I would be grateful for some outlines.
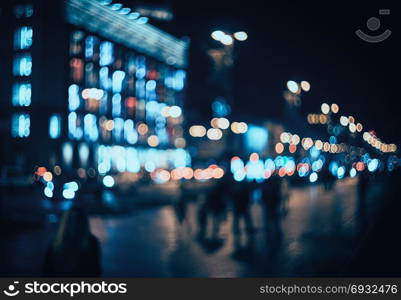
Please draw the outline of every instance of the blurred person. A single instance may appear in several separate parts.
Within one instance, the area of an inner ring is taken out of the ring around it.
[[[234,237],[234,252],[233,254],[234,258],[245,261],[249,261],[254,258],[253,254],[254,244],[254,236],[253,234],[255,230],[253,224],[251,213],[251,204],[252,200],[253,184],[245,181],[236,183],[233,187],[231,195],[233,215],[233,221],[232,226]],[[242,219],[245,227],[246,239],[244,244],[241,243],[242,232],[241,229],[241,221]]]
[[[359,224],[359,228],[360,232],[363,232],[366,228],[366,219],[367,191],[369,186],[369,182],[370,180],[369,175],[367,171],[363,172],[360,172],[359,177],[358,175],[357,190],[357,219]]]
[[[189,196],[189,192],[183,180],[180,183],[180,188],[179,195],[177,199],[174,203],[174,208],[177,219],[177,220],[181,225],[185,222],[186,218],[187,210],[188,203],[187,203]]]
[[[272,175],[269,179],[265,180],[262,187],[262,199],[264,203],[266,211],[268,217],[277,217],[280,213],[280,206],[282,198],[282,185],[281,178],[277,175]]]
[[[280,212],[282,215],[286,215],[288,212],[289,208],[290,190],[290,183],[288,179],[289,178],[283,178],[281,190],[282,190],[281,195],[281,199]]]
[[[262,198],[264,205],[265,217],[265,221],[266,241],[269,248],[273,251],[270,253],[274,253],[279,247],[281,239],[281,229],[280,220],[281,212],[280,208],[282,197],[282,180],[276,173],[268,179],[264,181],[262,188]]]
[[[90,231],[88,218],[84,211],[80,208],[75,207],[70,210],[66,211],[63,215],[59,225],[58,231],[48,250],[45,260],[43,273],[45,277],[98,277],[101,275],[100,258],[100,246],[98,240]]]
[[[319,176],[320,176],[324,185],[325,190],[327,191],[332,190],[335,183],[336,179],[330,172],[329,167],[328,169],[327,167],[322,169]]]
[[[234,234],[239,235],[240,233],[240,222],[243,218],[247,233],[249,234],[253,233],[254,229],[252,220],[250,212],[251,196],[251,190],[249,185],[246,181],[238,182],[234,189],[234,193],[232,194],[233,206],[233,230]]]
[[[193,231],[193,223],[190,221],[193,220],[189,217],[190,207],[190,203],[192,198],[191,191],[188,187],[187,183],[183,179],[180,183],[178,195],[175,199],[173,203],[173,207],[175,216],[175,223],[176,231],[178,238],[181,242],[181,246],[185,245],[187,246],[191,238]]]
[[[225,180],[224,176],[223,179],[218,180],[209,192],[206,197],[205,201],[199,211],[198,217],[199,231],[199,237],[202,241],[206,238],[208,225],[208,220],[212,221],[212,231],[211,240],[219,240],[220,226],[222,222],[226,217],[226,197],[229,191],[229,185],[226,178]]]

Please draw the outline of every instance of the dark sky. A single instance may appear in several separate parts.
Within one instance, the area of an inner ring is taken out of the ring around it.
[[[394,1],[378,1],[372,4],[361,1],[294,1],[290,2],[282,1],[194,1],[170,0],[176,18],[168,24],[153,23],[178,36],[187,36],[191,37],[190,85],[188,93],[188,107],[206,112],[205,83],[210,67],[205,51],[214,44],[209,34],[214,30],[220,29],[234,32],[242,29],[248,33],[249,39],[238,46],[235,70],[236,88],[234,109],[248,115],[262,118],[279,114],[283,101],[282,94],[287,80],[308,80],[312,86],[311,92],[303,98],[302,113],[319,111],[321,102],[338,103],[343,114],[352,115],[368,129],[374,129],[385,142],[400,141],[399,110],[399,90],[401,91],[399,71],[400,60],[399,43],[399,14]],[[372,44],[361,41],[354,33],[359,28],[370,34],[382,33],[386,29],[392,30],[393,34],[389,39],[379,44]],[[375,33],[366,28],[366,20],[371,17],[379,17],[382,26]],[[391,16],[379,16],[378,11],[381,7],[391,9]]]

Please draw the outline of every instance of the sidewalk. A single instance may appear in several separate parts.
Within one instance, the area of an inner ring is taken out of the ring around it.
[[[173,206],[154,207],[138,210],[134,214],[117,218],[91,218],[92,232],[100,239],[102,246],[104,276],[165,277],[230,277],[253,276],[340,276],[346,268],[344,264],[352,254],[358,239],[359,231],[357,213],[355,183],[344,181],[339,183],[334,191],[325,192],[321,186],[313,186],[305,188],[295,188],[291,191],[288,214],[282,220],[275,237],[265,228],[260,204],[252,204],[252,215],[256,226],[253,247],[238,254],[234,248],[234,236],[231,229],[232,217],[229,213],[227,220],[223,225],[220,232],[224,242],[222,246],[212,250],[199,243],[196,238],[197,232],[196,218],[198,207],[194,202],[189,205],[185,222],[179,225]],[[240,238],[245,241],[244,233]]]

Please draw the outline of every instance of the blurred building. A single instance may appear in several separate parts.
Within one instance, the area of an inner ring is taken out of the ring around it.
[[[145,169],[148,173],[158,168],[171,168],[185,166],[191,162],[185,148],[182,125],[183,120],[182,109],[186,79],[188,41],[176,38],[146,23],[146,19],[120,4],[109,1],[85,0],[50,1],[40,0],[14,1],[1,4],[1,27],[0,128],[1,148],[0,163],[4,170],[7,166],[25,172],[33,172],[40,165],[55,173],[64,172],[74,175],[85,176],[104,175],[119,172],[138,172]]]

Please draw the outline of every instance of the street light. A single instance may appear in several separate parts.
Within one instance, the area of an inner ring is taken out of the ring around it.
[[[284,92],[284,97],[287,102],[292,106],[300,106],[301,102],[301,95],[302,91],[306,92],[310,91],[311,86],[309,82],[307,81],[302,81],[298,83],[290,79],[287,83],[287,88],[288,90]]]
[[[245,41],[248,37],[247,33],[243,31],[238,32],[234,33],[234,38],[238,40],[239,41]]]
[[[219,41],[220,41],[223,36],[225,35],[225,33],[219,30],[212,32],[211,37],[216,40]]]
[[[243,31],[236,32],[233,34],[226,33],[220,30],[215,30],[217,31],[212,32],[211,37],[215,40],[220,42],[224,45],[228,46],[233,44],[234,40],[234,39],[240,41],[245,41],[248,37],[247,33]]]
[[[295,94],[296,93],[299,91],[299,85],[294,81],[291,80],[287,82],[287,87],[290,92]]]
[[[309,91],[311,87],[309,82],[307,81],[301,81],[301,83],[300,84],[303,91],[307,92]]]
[[[233,36],[228,35],[224,35],[220,40],[221,43],[227,46],[232,45],[234,41],[232,37]]]

